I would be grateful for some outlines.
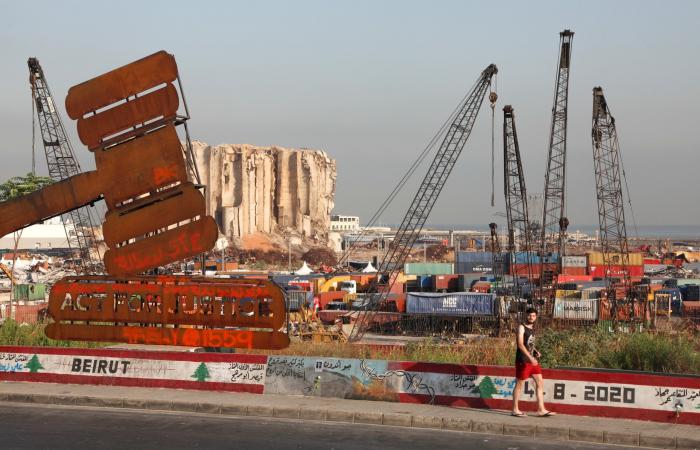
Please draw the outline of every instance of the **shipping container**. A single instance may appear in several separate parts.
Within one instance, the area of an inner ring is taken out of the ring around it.
[[[577,290],[571,290],[557,289],[555,293],[555,297],[559,299],[580,299],[581,297],[581,291]]]
[[[326,309],[327,304],[334,301],[342,301],[347,293],[343,291],[330,291],[328,292],[322,292],[315,295],[319,300],[320,309]]]
[[[645,257],[644,259],[643,257],[643,264],[646,265],[651,265],[662,264],[662,261],[658,258]]]
[[[573,283],[588,282],[592,281],[592,276],[588,275],[578,275],[566,274],[558,275],[557,280],[558,284],[567,283]]]
[[[587,258],[584,254],[584,256],[566,256],[562,257],[562,267],[572,267],[585,268],[588,264]]]
[[[696,285],[685,285],[680,288],[683,295],[683,299],[687,301],[700,301],[700,286]]]
[[[404,267],[404,273],[407,275],[438,275],[453,274],[453,263],[406,263]]]
[[[515,264],[527,264],[529,256],[529,261],[533,264],[558,264],[559,260],[559,254],[551,252],[544,255],[538,255],[538,252],[530,251],[532,252],[519,252],[515,254]]]
[[[455,263],[474,263],[487,264],[491,265],[493,260],[493,256],[492,252],[465,252],[455,252]]]
[[[29,300],[33,301],[38,300],[45,300],[46,292],[46,284],[42,283],[37,283],[33,284],[15,284],[13,287],[13,299],[18,300]]]
[[[454,292],[458,290],[458,283],[459,275],[453,275],[432,275],[432,284],[433,288],[437,293],[438,291],[443,292],[447,291],[450,292]]]
[[[471,287],[472,292],[483,293],[490,293],[491,291],[491,283],[487,281],[477,281],[477,282],[473,284],[472,289]]]
[[[297,290],[289,290],[284,294],[286,294],[287,308],[290,311],[296,311],[300,310],[302,306],[309,307],[313,302],[313,294],[311,291]]]
[[[700,318],[700,301],[682,301],[682,315],[691,317]]]
[[[592,321],[598,319],[598,299],[579,299],[575,300],[569,299],[562,299],[556,298],[554,304],[554,318],[560,319],[579,320],[587,320]]]
[[[596,299],[600,298],[601,294],[601,289],[596,287],[590,287],[581,290],[581,299]]]
[[[590,252],[587,254],[588,258],[588,262],[589,266],[601,266],[605,264],[603,256],[603,252]],[[642,253],[638,252],[629,252],[628,266],[643,266],[643,257]],[[621,265],[621,255],[618,253],[613,253],[609,255],[611,259],[611,263],[614,265]]]
[[[494,273],[494,268],[492,262],[485,263],[473,262],[456,262],[455,265],[455,273],[461,274],[464,273]],[[506,273],[505,267],[507,266],[503,264],[503,272]]]
[[[605,278],[606,276],[611,277],[621,277],[624,275],[624,271],[623,266],[617,265],[610,266],[609,273],[606,266],[602,265],[597,266],[591,265],[589,268],[589,274],[594,277],[598,277]],[[637,277],[641,278],[643,275],[643,265],[635,266],[631,265],[626,267],[630,277]]]
[[[565,275],[569,275],[582,276],[588,275],[588,268],[586,267],[577,267],[565,266],[567,267],[562,267],[561,273]]]
[[[494,315],[495,294],[489,294],[462,292],[457,293],[443,294],[417,293],[408,293],[406,297],[406,312],[409,314],[428,314],[446,316],[490,316]]]
[[[480,280],[481,274],[477,273],[476,274],[472,273],[467,273],[463,274],[460,274],[458,280],[458,292],[466,292],[471,290],[473,284]]]

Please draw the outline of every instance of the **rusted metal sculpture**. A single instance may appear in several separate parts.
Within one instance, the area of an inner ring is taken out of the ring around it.
[[[176,127],[190,117],[177,115],[180,104],[178,69],[173,56],[161,51],[70,88],[65,102],[69,118],[76,119],[79,138],[95,156],[96,170],[79,174],[28,195],[0,204],[0,236],[104,198],[108,209],[103,226],[104,239],[109,248],[104,257],[106,270],[111,276],[67,278],[53,286],[48,309],[55,321],[45,332],[51,338],[163,344],[263,348],[285,348],[289,341],[286,333],[280,332],[285,320],[284,294],[275,284],[267,282],[180,277],[135,277],[138,273],[197,255],[212,248],[218,236],[218,229],[214,219],[206,214],[204,197],[188,179],[186,164]]]

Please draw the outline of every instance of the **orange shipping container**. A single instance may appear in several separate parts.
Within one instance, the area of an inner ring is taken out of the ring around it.
[[[587,267],[586,267],[585,267],[564,266],[563,268],[562,266],[562,274],[566,275],[583,276],[587,275],[588,271]]]
[[[588,252],[588,262],[589,266],[602,266],[604,263],[603,252]],[[644,258],[642,252],[635,252],[629,254],[628,266],[643,266],[644,262]],[[618,265],[621,264],[621,255],[618,253],[611,254],[612,260],[612,264]]]

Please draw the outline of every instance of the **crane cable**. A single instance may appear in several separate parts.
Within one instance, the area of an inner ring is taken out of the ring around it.
[[[36,175],[36,168],[35,147],[35,133],[36,129],[35,116],[36,116],[35,111],[36,106],[35,99],[35,90],[34,81],[32,78],[31,83],[31,89],[32,93],[31,97],[32,109],[32,160],[31,171],[32,175]]]
[[[448,117],[418,156],[413,162],[410,167],[370,219],[368,223],[354,239],[350,242],[345,251],[338,260],[338,265],[341,266],[347,262],[356,249],[356,244],[368,233],[367,228],[374,226],[381,216],[386,210],[413,174],[435,147],[440,139],[455,119],[458,113],[467,101],[469,96],[475,88],[479,81],[477,81],[467,93],[463,97]]]
[[[495,105],[498,98],[497,92],[497,79],[495,74],[494,79],[494,89],[490,92],[489,96],[490,106],[492,111],[491,130],[491,207],[495,207]]]

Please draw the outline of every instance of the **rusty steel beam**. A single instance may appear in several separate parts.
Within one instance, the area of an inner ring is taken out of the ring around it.
[[[82,143],[92,150],[99,148],[107,138],[114,136],[161,117],[167,120],[174,119],[179,103],[178,94],[173,84],[168,84],[167,86],[134,99],[92,116],[78,119],[77,123],[78,135]]]
[[[113,248],[137,236],[143,236],[154,230],[163,229],[183,221],[183,210],[193,218],[197,216],[205,216],[206,212],[205,199],[192,183],[187,183],[133,202],[126,205],[118,211],[111,211],[106,214],[103,229],[104,240],[109,247]]]
[[[116,208],[119,204],[169,185],[175,183],[187,181],[187,174],[180,141],[173,125],[169,125],[158,130],[140,137],[95,153],[97,171],[103,175],[105,201],[110,209]]]
[[[102,192],[100,175],[95,171],[81,173],[63,181],[57,182],[35,192],[0,203],[0,236],[4,236],[12,232],[81,207],[99,200]]]
[[[174,82],[178,77],[178,71],[174,56],[164,51],[160,51],[139,60],[123,66],[84,82],[70,88],[65,103],[65,107],[70,118],[76,120],[89,113],[94,112],[107,106],[155,87],[161,84]]]
[[[135,275],[146,270],[158,267],[163,264],[173,262],[195,256],[212,248],[218,236],[218,228],[214,219],[210,216],[206,216],[198,220],[176,228],[168,230],[151,237],[146,237],[126,246],[107,250],[104,256],[105,267],[108,273],[122,277]]]

